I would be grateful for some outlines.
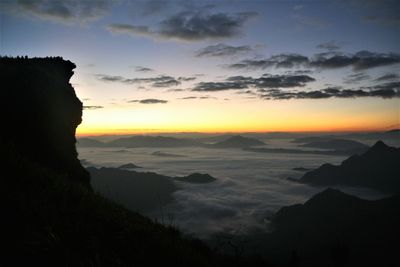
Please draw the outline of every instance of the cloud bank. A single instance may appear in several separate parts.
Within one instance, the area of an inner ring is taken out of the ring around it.
[[[219,44],[207,46],[208,47],[203,48],[196,52],[196,57],[219,57],[234,56],[240,54],[251,52],[252,50],[250,46],[230,46],[225,44],[219,43]]]
[[[67,24],[85,23],[92,22],[101,18],[108,14],[115,1],[101,0],[82,1],[76,0],[59,0],[55,1],[51,0],[26,0],[22,1],[2,1],[0,5],[3,11],[10,13],[14,15],[51,21],[53,22]]]
[[[377,53],[363,50],[353,54],[345,54],[337,52],[328,52],[316,54],[312,58],[298,54],[278,54],[266,59],[251,59],[243,60],[233,64],[226,66],[231,69],[248,69],[252,70],[257,69],[261,69],[261,70],[272,67],[279,68],[292,68],[296,67],[326,69],[332,69],[348,67],[352,67],[354,71],[359,71],[382,66],[387,66],[400,63],[400,54],[392,53]]]
[[[164,104],[169,102],[167,100],[155,99],[151,98],[149,99],[136,100],[132,100],[128,101],[128,103],[132,103],[149,104]]]
[[[197,41],[209,39],[219,39],[230,38],[239,35],[244,25],[248,20],[257,14],[253,12],[243,12],[234,14],[222,13],[210,13],[201,9],[202,10],[186,11],[175,14],[164,19],[155,26],[157,27],[151,27],[147,25],[141,25],[119,24],[116,23],[107,25],[107,30],[115,34],[122,34],[134,36],[145,36],[158,39],[171,39],[185,41]]]

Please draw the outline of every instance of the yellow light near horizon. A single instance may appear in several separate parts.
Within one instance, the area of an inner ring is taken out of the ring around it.
[[[397,100],[367,99],[330,99],[321,101],[315,100],[269,101],[230,101],[222,102],[213,101],[198,103],[183,102],[154,105],[142,105],[123,107],[113,107],[96,110],[85,110],[82,123],[77,130],[78,135],[170,132],[258,132],[281,131],[354,131],[375,130],[384,129],[390,125],[399,125],[399,108]]]

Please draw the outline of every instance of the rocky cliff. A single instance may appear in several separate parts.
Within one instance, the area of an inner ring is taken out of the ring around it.
[[[77,157],[75,133],[76,127],[81,123],[82,109],[82,103],[77,97],[74,90],[69,81],[74,72],[75,64],[60,57],[48,58],[15,58],[1,57],[0,62],[0,68],[2,88],[1,93],[2,104],[0,106],[3,128],[0,134],[1,145],[11,147],[38,164],[46,166],[57,172],[66,176],[71,180],[79,182],[90,189],[90,176],[81,165]]]

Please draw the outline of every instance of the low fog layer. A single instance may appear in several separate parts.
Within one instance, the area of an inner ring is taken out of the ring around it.
[[[164,206],[160,206],[146,213],[152,217],[176,225],[185,232],[206,238],[218,232],[233,233],[239,231],[242,235],[255,230],[268,230],[270,216],[283,206],[304,202],[313,195],[320,191],[325,187],[313,187],[304,184],[300,184],[287,180],[288,177],[300,178],[303,173],[293,169],[300,168],[314,169],[325,163],[338,164],[348,157],[332,155],[257,153],[240,149],[211,149],[195,147],[175,148],[126,148],[122,154],[119,148],[104,147],[106,148],[79,148],[80,158],[87,160],[86,164],[97,167],[106,166],[115,168],[127,163],[133,163],[144,168],[135,171],[143,172],[150,171],[171,177],[184,176],[197,172],[209,174],[217,179],[213,182],[202,184],[193,184],[173,180],[179,189],[172,193],[174,200]],[[369,189],[344,187],[337,187],[345,192],[367,198],[378,198],[384,195]],[[268,145],[272,147],[293,148],[292,139],[268,140]],[[166,155],[179,155],[183,157],[153,155],[158,151]]]

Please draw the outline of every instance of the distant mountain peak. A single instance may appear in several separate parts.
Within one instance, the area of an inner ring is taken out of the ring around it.
[[[385,149],[390,147],[386,145],[383,141],[379,140],[370,148],[373,149]]]
[[[385,144],[383,141],[379,140],[374,145],[370,147],[366,153],[363,155],[369,155],[374,154],[372,155],[386,153],[393,151],[397,150],[396,149],[395,147],[391,147]]]
[[[319,193],[318,193],[308,200],[307,203],[309,204],[313,202],[330,201],[331,201],[334,199],[342,199],[346,198],[347,199],[352,198],[356,198],[354,197],[349,195],[337,189],[332,188],[328,188],[323,191]]]

